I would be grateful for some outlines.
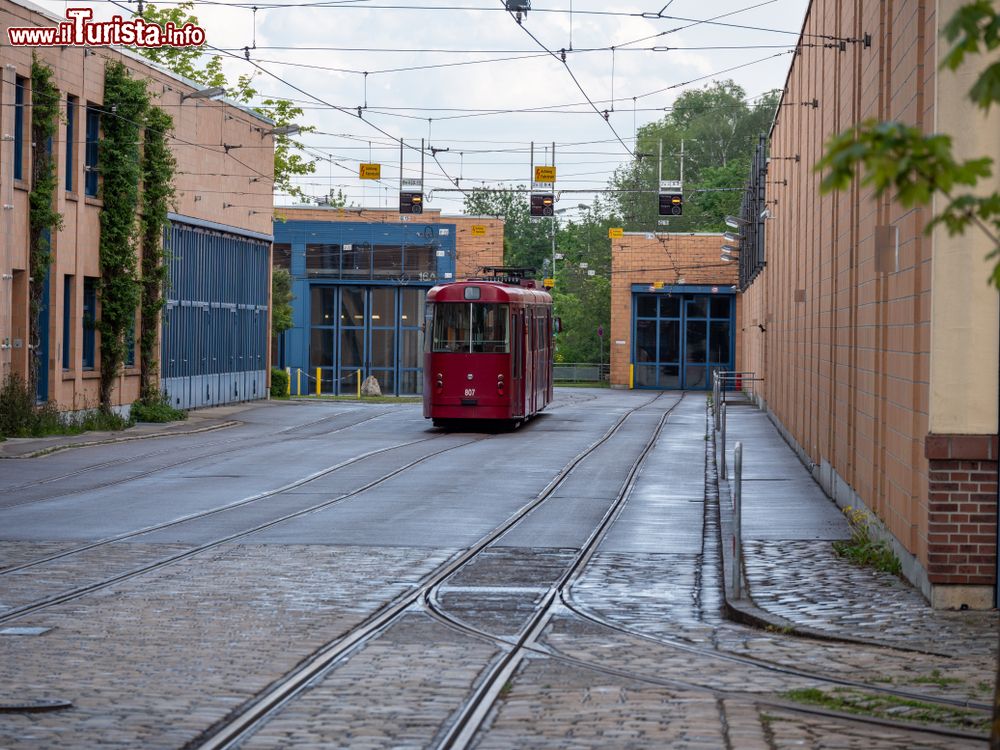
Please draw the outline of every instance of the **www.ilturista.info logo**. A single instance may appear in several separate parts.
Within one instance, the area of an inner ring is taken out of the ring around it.
[[[125,19],[117,15],[107,22],[92,22],[93,10],[88,8],[68,8],[65,13],[70,22],[62,23],[55,27],[8,27],[9,42],[14,46],[98,46],[121,45],[144,47],[181,47],[200,46],[206,43],[206,35],[204,29],[191,23],[179,27],[168,21],[162,26],[147,22],[140,17]]]

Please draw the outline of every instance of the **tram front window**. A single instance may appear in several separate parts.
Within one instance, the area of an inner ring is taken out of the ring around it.
[[[434,306],[432,352],[505,353],[509,351],[508,322],[508,305],[491,304],[439,303]]]

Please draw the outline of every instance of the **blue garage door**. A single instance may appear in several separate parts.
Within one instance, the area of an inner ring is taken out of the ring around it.
[[[634,383],[636,388],[708,390],[711,386],[713,370],[734,370],[734,311],[731,295],[717,294],[635,294],[633,298],[633,347]]]
[[[174,219],[168,231],[169,277],[166,306],[163,313],[161,370],[162,386],[172,404],[179,408],[191,408],[264,398],[267,394],[267,361],[270,242],[186,224]]]

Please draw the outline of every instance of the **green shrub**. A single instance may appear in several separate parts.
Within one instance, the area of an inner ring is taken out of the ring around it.
[[[187,412],[171,406],[165,394],[160,393],[155,400],[138,400],[131,405],[131,417],[134,422],[142,422],[163,423],[187,419]]]
[[[18,374],[9,374],[4,380],[0,392],[0,435],[9,436],[21,436],[27,432],[34,421],[35,399],[28,389],[24,380]]]
[[[288,392],[289,378],[288,373],[284,370],[277,368],[271,368],[271,378],[270,393],[271,397],[282,397],[286,396]]]
[[[848,506],[843,509],[851,530],[851,539],[833,542],[834,551],[840,556],[859,566],[871,567],[877,570],[897,575],[901,575],[901,563],[886,540],[876,538],[873,531],[878,522],[862,509]]]
[[[39,437],[55,435],[73,435],[88,431],[118,431],[127,428],[132,423],[118,414],[95,411],[74,415],[67,415],[60,413],[56,404],[52,402],[36,405],[34,396],[23,379],[12,373],[4,381],[0,391],[0,435],[7,437]]]

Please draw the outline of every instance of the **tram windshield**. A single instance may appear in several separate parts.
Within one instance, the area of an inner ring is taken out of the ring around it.
[[[436,303],[434,307],[432,352],[499,353],[509,353],[508,318],[509,310],[507,304]]]

